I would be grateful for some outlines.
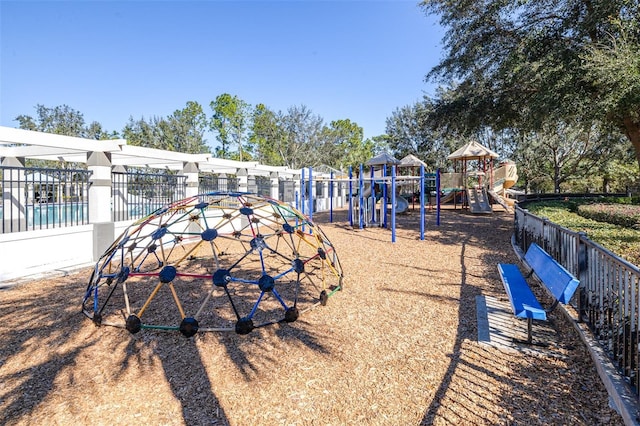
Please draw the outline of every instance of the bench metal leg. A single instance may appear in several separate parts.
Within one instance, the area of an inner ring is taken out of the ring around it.
[[[514,337],[513,341],[517,343],[526,344],[530,346],[548,347],[548,344],[546,343],[541,342],[537,341],[538,342],[533,342],[532,337],[532,330],[533,318],[527,318],[527,339],[526,341],[518,339]]]

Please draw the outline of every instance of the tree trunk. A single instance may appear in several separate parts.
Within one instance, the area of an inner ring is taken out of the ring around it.
[[[638,164],[640,167],[640,124],[629,117],[624,118],[624,127],[626,135],[631,142],[634,148]]]

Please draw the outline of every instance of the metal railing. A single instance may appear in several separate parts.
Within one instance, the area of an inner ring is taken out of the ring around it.
[[[255,176],[256,188],[256,194],[260,196],[269,197],[271,196],[271,180],[269,177],[261,176]]]
[[[638,364],[640,352],[638,345],[640,334],[638,306],[639,302],[640,268],[621,258],[600,245],[592,241],[583,233],[572,231],[532,214],[518,206],[515,210],[514,239],[519,248],[526,251],[532,242],[536,242],[568,270],[580,279],[580,289],[573,298],[571,304],[577,310],[580,321],[584,321],[589,327],[595,338],[637,395],[640,395],[640,375],[638,371]]]
[[[0,189],[3,195],[3,202],[0,206],[0,219],[2,223],[1,233],[20,232],[86,224],[89,224],[89,191],[91,171],[70,169],[0,166]],[[124,172],[111,171],[111,217],[113,221],[135,220],[146,216],[169,203],[186,197],[187,176],[161,172],[149,173],[148,170],[132,168]],[[198,193],[239,191],[239,179],[235,177],[220,176],[211,174],[199,175]],[[271,196],[271,181],[269,177],[257,176],[249,180],[250,186],[249,191],[264,196]]]
[[[31,167],[20,167],[0,166],[0,189],[3,195],[0,210],[0,216],[2,223],[2,233],[19,232],[89,224],[89,208],[88,189],[91,172],[87,170]]]
[[[138,170],[132,170],[124,173],[112,172],[112,221],[119,221],[142,218],[147,216],[167,204],[181,199],[186,196],[186,176],[163,173],[148,173]]]
[[[296,202],[295,182],[291,181],[279,181],[279,185],[278,191],[279,195],[279,199],[285,202],[292,203]]]
[[[202,194],[211,192],[226,191],[238,191],[238,179],[230,177],[223,177],[216,175],[206,174],[199,176],[199,190],[198,192]]]

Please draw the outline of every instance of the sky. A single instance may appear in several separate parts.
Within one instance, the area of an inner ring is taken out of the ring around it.
[[[435,94],[436,85],[425,81],[425,76],[441,59],[441,42],[444,32],[433,16],[426,16],[416,1],[397,0],[287,1],[204,1],[12,1],[0,0],[0,126],[18,127],[17,115],[35,116],[38,103],[50,108],[64,104],[83,114],[86,123],[97,121],[108,131],[121,131],[130,118],[166,117],[192,101],[200,103],[208,117],[213,113],[209,105],[220,94],[229,93],[252,105],[262,103],[272,110],[285,112],[292,106],[304,106],[329,124],[332,120],[348,119],[363,127],[365,138],[385,134],[385,121],[397,109]],[[216,145],[215,136],[207,135],[211,147]]]

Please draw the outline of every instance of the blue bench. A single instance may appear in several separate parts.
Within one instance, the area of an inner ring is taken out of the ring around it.
[[[518,318],[527,318],[527,341],[528,345],[532,343],[532,320],[546,320],[548,315],[559,303],[568,304],[579,284],[579,280],[557,262],[536,243],[532,243],[526,253],[524,259],[530,270],[526,278],[522,274],[516,264],[498,264],[498,268],[504,287],[509,298],[514,315]],[[544,309],[528,285],[526,280],[533,272],[554,300],[549,309]]]

